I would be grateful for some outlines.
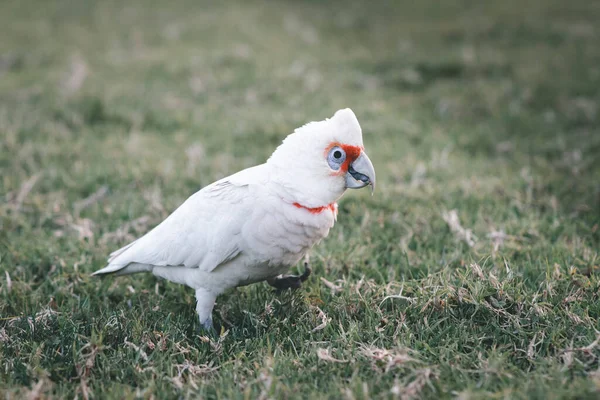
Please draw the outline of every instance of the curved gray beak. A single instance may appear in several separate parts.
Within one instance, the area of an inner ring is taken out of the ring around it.
[[[375,188],[376,178],[375,170],[372,163],[366,153],[363,151],[357,159],[350,165],[346,174],[346,188],[356,189],[371,185],[372,194]]]

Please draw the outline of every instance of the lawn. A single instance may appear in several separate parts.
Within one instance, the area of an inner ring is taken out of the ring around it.
[[[7,399],[28,398],[366,398],[598,398],[600,391],[600,3],[586,0],[369,2],[267,1],[55,1],[7,0],[0,2],[0,396]],[[99,279],[89,274],[105,265],[106,255],[152,228],[197,189],[236,171],[263,162],[286,135],[307,121],[324,119],[342,107],[352,107],[362,124],[366,149],[377,170],[378,186],[372,198],[368,190],[348,192],[340,203],[337,225],[311,255],[314,273],[300,290],[276,294],[265,282],[234,290],[219,298],[213,315],[221,335],[211,337],[199,332],[193,290],[145,275]]]

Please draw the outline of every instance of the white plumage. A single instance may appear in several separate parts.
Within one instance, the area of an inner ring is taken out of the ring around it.
[[[228,288],[276,278],[298,262],[314,244],[325,238],[335,222],[337,211],[337,201],[347,187],[356,188],[375,183],[375,175],[372,165],[363,150],[361,129],[353,112],[349,109],[339,111],[330,119],[305,125],[287,137],[265,164],[246,169],[207,186],[190,197],[164,221],[142,237],[111,254],[106,267],[93,274],[97,275],[113,273],[119,275],[150,271],[156,276],[196,289],[197,309],[201,324],[208,329],[212,324],[211,314],[216,297]],[[344,159],[336,157],[343,153]]]

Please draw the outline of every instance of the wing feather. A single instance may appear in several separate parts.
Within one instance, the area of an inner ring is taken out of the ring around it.
[[[108,265],[94,274],[118,272],[133,263],[155,266],[171,266],[195,268],[210,272],[220,265],[236,257],[242,252],[243,246],[241,233],[248,214],[253,208],[255,197],[249,196],[250,186],[260,175],[262,164],[216,182],[195,193],[161,223],[145,235],[111,254]]]

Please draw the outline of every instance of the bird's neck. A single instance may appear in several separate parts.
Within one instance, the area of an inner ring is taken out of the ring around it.
[[[323,212],[328,210],[334,213],[334,214],[338,214],[337,213],[338,206],[336,202],[332,203],[329,204],[325,206],[315,207],[308,207],[301,204],[297,202],[296,202],[292,204],[297,208],[304,209],[308,211],[312,214],[319,214]]]

